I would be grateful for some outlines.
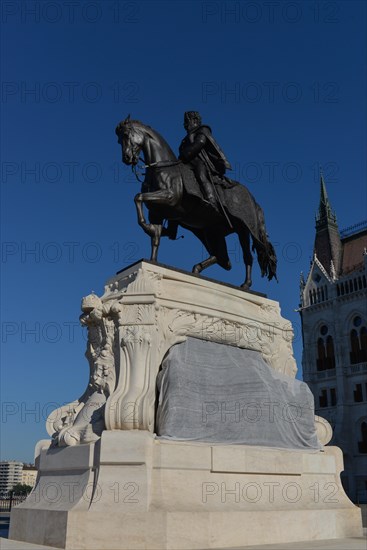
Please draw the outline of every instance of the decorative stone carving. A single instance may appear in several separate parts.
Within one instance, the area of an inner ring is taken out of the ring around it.
[[[267,363],[276,370],[294,378],[297,370],[292,350],[293,331],[289,322],[281,317],[278,303],[259,295],[214,282],[156,264],[141,261],[109,280],[101,299],[93,293],[82,300],[81,324],[88,329],[88,341],[86,355],[90,365],[90,377],[88,387],[80,399],[53,412],[48,419],[48,430],[56,445],[71,445],[93,441],[99,438],[103,430],[130,429],[154,431],[156,377],[163,359],[170,347],[191,337],[259,351]]]
[[[317,435],[318,439],[322,445],[327,445],[331,440],[333,435],[333,431],[331,426],[329,422],[325,419],[319,416],[315,415],[315,423]]]
[[[114,389],[116,372],[115,365],[115,324],[108,304],[104,305],[99,297],[93,293],[82,299],[82,309],[83,313],[80,317],[81,324],[87,327],[88,337],[86,356],[90,366],[90,376],[87,388],[82,397],[77,401],[58,409],[51,414],[47,422],[49,432],[53,439],[53,446],[73,445],[80,443],[87,443],[97,440],[105,428],[104,415],[104,410],[107,398]]]

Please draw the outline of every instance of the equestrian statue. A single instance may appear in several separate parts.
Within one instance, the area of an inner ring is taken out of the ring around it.
[[[187,111],[184,116],[184,125],[187,135],[182,141],[179,150],[179,158],[177,158],[168,144],[157,131],[137,120],[130,119],[130,115],[118,124],[116,131],[119,143],[122,147],[122,160],[135,171],[139,160],[143,160],[146,169],[145,176],[141,190],[135,197],[139,225],[151,238],[151,261],[157,261],[158,251],[161,237],[166,236],[171,239],[176,239],[178,226],[190,230],[202,243],[209,254],[208,258],[194,265],[192,272],[198,274],[211,265],[217,264],[227,270],[231,269],[225,237],[233,232],[238,235],[246,268],[246,279],[240,287],[247,291],[251,286],[253,257],[250,245],[250,236],[252,241],[252,250],[256,252],[262,276],[267,276],[269,280],[276,277],[277,258],[274,249],[267,235],[263,211],[247,188],[243,185],[227,177],[224,172],[231,167],[224,154],[212,135],[210,127],[202,124],[200,114],[195,111]],[[149,214],[149,222],[145,218],[143,204],[147,207]],[[139,157],[142,152],[143,159]]]

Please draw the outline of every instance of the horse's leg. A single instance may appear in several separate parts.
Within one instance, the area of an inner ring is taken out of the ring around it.
[[[162,232],[162,224],[153,224],[155,231],[153,236],[151,236],[151,256],[150,260],[155,262],[157,261],[159,245]]]
[[[147,223],[144,214],[143,208],[143,204],[144,200],[143,201],[144,194],[141,193],[135,196],[134,201],[136,206],[138,218],[138,223],[142,228],[146,234],[150,236],[152,240],[152,258],[153,256],[153,247],[159,246],[160,237],[162,232],[162,228],[160,224]],[[155,251],[155,257],[157,254]]]
[[[241,286],[245,291],[250,288],[252,284],[252,272],[253,258],[250,247],[250,234],[247,228],[241,227],[239,231],[238,230],[238,235],[243,253],[243,258],[246,268],[246,278],[244,282]]]
[[[153,223],[150,219],[148,224],[144,216],[143,205],[144,202],[149,202],[149,200],[153,195],[154,199],[158,193],[160,196],[157,201],[150,201],[153,202],[159,202],[167,200],[170,200],[170,193],[158,191],[154,193],[141,193],[135,196],[134,200],[136,205],[138,217],[138,223],[143,229],[151,238],[151,261],[157,261],[158,253],[159,246],[162,233],[162,221],[160,218],[157,224],[153,219]]]
[[[217,263],[222,267],[227,270],[231,270],[231,264],[228,255],[227,247],[225,239],[224,234],[219,231],[213,234],[208,233],[204,242],[205,246],[208,251],[210,255],[207,259],[195,265],[194,266],[192,272],[198,274],[203,270]]]
[[[161,189],[153,192],[141,193],[141,200],[148,205],[151,204],[155,204],[171,206],[176,206],[176,205],[181,197],[178,192],[174,189]]]
[[[202,270],[207,268],[208,267],[217,263],[217,259],[216,256],[210,256],[205,260],[193,266],[192,273],[199,274]]]
[[[136,206],[138,218],[138,223],[148,235],[153,236],[152,232],[150,231],[149,230],[149,224],[146,222],[143,209],[143,203],[142,198],[143,194],[140,193],[135,196],[134,201]]]
[[[134,199],[136,205],[138,217],[138,223],[149,236],[156,239],[156,233],[157,231],[153,223],[146,223],[143,210],[143,204],[144,202],[149,209],[149,205],[159,204],[160,205],[166,205],[171,207],[176,205],[180,197],[178,193],[170,189],[165,189],[152,192],[137,194]],[[159,238],[161,234],[161,229],[160,231]]]

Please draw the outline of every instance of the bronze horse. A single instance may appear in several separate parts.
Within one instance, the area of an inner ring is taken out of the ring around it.
[[[197,273],[216,263],[227,270],[231,269],[225,238],[228,234],[237,233],[243,253],[243,257],[246,268],[246,278],[241,287],[246,290],[250,288],[253,259],[250,247],[250,234],[253,242],[252,250],[256,250],[262,276],[267,275],[269,280],[276,276],[276,267],[277,261],[274,249],[268,239],[262,210],[246,187],[225,177],[217,178],[215,188],[219,205],[217,209],[205,201],[193,172],[190,167],[177,160],[176,156],[161,135],[150,127],[128,117],[117,125],[116,132],[119,143],[122,147],[122,159],[125,164],[135,167],[139,160],[139,153],[143,154],[146,171],[141,191],[135,198],[139,224],[151,238],[151,260],[156,262],[161,236],[175,238],[178,225],[190,230],[200,239],[210,255],[207,259],[194,265],[192,272]],[[144,217],[143,203],[149,210],[149,224]],[[164,220],[168,220],[168,227],[164,227]]]

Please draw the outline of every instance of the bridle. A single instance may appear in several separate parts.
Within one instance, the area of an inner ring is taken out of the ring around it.
[[[138,160],[144,163],[144,168],[150,169],[161,168],[169,167],[177,165],[181,163],[181,160],[169,161],[158,161],[153,163],[147,164],[146,165],[144,159],[139,156]],[[139,176],[145,176],[146,172],[141,172],[137,166],[132,164],[131,167],[132,167],[132,171],[134,174],[137,180],[141,183],[145,180],[141,180]]]
[[[137,160],[140,161],[144,164],[144,168],[149,169],[161,168],[174,166],[180,164],[182,160],[168,161],[159,161],[148,164],[147,163],[146,165],[144,160],[140,155]],[[142,172],[140,168],[138,168],[137,164],[131,164],[132,171],[137,179],[142,184],[144,180],[140,180],[140,176],[145,176],[147,172]]]

